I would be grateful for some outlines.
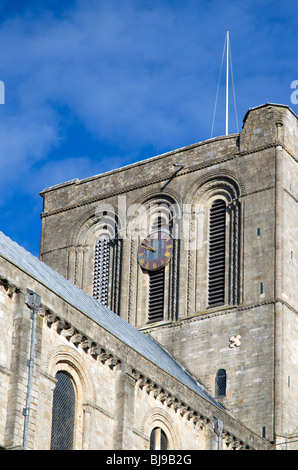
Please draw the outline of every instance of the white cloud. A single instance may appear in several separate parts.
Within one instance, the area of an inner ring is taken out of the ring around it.
[[[189,144],[209,136],[225,29],[232,23],[238,36],[248,42],[232,44],[234,64],[238,63],[251,74],[245,84],[245,76],[239,73],[238,82],[241,86],[238,101],[241,110],[240,121],[249,106],[261,104],[267,77],[268,65],[261,51],[262,47],[271,60],[276,52],[266,37],[269,33],[269,25],[254,37],[255,29],[258,24],[256,2],[250,2],[249,6],[235,0],[230,2],[163,1],[151,2],[133,0],[85,1],[76,2],[60,17],[49,11],[39,11],[39,16],[29,11],[23,16],[17,16],[4,22],[0,30],[1,58],[0,77],[6,85],[6,103],[0,110],[0,181],[2,185],[18,181],[25,185],[24,175],[29,175],[34,164],[45,161],[50,152],[67,138],[72,139],[67,129],[74,115],[99,141],[116,145],[128,152],[146,145],[161,148]],[[73,156],[61,154],[59,158],[66,161],[57,174],[58,162],[47,163],[43,170],[40,164],[40,175],[46,175],[69,180],[67,167]],[[261,87],[257,91],[252,77],[257,73]],[[93,156],[80,155],[86,166]],[[260,72],[253,71],[252,61],[261,68]],[[259,51],[255,49],[258,37],[262,39]],[[279,82],[271,78],[275,91]],[[250,65],[245,63],[245,56],[249,57]],[[254,98],[249,96],[254,91]]]
[[[290,83],[298,77],[296,60],[297,8],[291,0],[284,0],[281,4],[268,0],[232,1],[212,0],[68,0],[61,2],[51,0],[18,2],[4,1],[0,5],[0,79],[5,83],[5,105],[0,105],[0,190],[1,223],[10,235],[37,253],[38,234],[31,243],[34,217],[39,231],[41,198],[34,196],[47,186],[75,178],[82,178],[124,165],[141,158],[209,138],[212,124],[213,110],[225,32],[228,27],[230,32],[237,99],[239,126],[249,107],[272,101],[290,105]],[[213,135],[224,133],[224,90],[222,90]]]

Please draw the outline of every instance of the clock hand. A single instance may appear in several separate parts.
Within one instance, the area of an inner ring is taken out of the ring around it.
[[[142,244],[145,248],[147,251],[148,249],[154,252],[157,250],[150,245],[145,243],[142,243]]]

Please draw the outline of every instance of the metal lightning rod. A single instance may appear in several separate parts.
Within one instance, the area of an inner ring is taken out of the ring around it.
[[[225,130],[225,134],[228,135],[228,115],[229,95],[229,89],[228,91],[229,85],[229,30],[227,30],[226,43],[227,48],[226,59],[226,111]]]

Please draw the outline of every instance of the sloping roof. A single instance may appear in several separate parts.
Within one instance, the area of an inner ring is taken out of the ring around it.
[[[152,338],[144,334],[121,318],[45,264],[22,247],[0,232],[0,256],[4,258],[16,266],[81,312],[131,348],[149,360],[170,375],[219,408],[223,409],[209,393],[165,350]]]

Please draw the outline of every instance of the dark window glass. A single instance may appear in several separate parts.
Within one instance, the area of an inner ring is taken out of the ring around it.
[[[167,450],[168,446],[168,440],[166,435],[164,431],[160,428],[154,428],[151,433],[150,438],[150,450]]]
[[[57,383],[54,392],[53,400],[52,421],[51,444],[51,450],[72,450],[73,448],[74,425],[75,413],[75,392],[73,384],[69,376],[63,372],[58,372],[56,375]]]
[[[217,398],[226,396],[226,371],[223,369],[219,369],[217,372],[215,382],[215,397],[217,397]]]

